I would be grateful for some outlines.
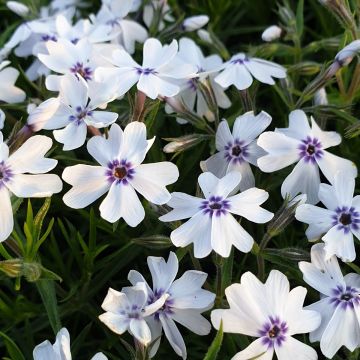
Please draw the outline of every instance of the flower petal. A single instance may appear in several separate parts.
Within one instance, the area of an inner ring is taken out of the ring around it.
[[[60,143],[64,144],[63,149],[64,151],[71,150],[81,147],[85,143],[86,139],[87,131],[87,127],[85,122],[81,122],[78,124],[75,120],[67,125],[64,129],[58,130],[53,130],[54,138]]]
[[[14,224],[12,207],[10,199],[10,194],[8,190],[5,186],[0,183],[0,205],[1,203],[0,212],[0,242],[1,242],[7,239],[11,233],[13,229]]]
[[[279,346],[275,346],[275,351],[277,356],[279,360],[285,360],[289,359],[298,360],[317,360],[318,358],[317,352],[311,347],[290,336],[286,338],[286,341]]]
[[[130,322],[129,329],[134,336],[138,341],[146,346],[151,342],[151,332],[145,320],[141,319],[131,319]]]
[[[217,129],[216,136],[216,149],[219,151],[223,150],[225,146],[226,146],[230,143],[232,143],[234,139],[230,131],[230,130],[227,120],[222,120],[224,121],[221,121]]]
[[[231,360],[247,360],[251,359],[262,360],[271,360],[273,357],[273,353],[274,351],[272,347],[269,347],[265,344],[263,342],[261,338],[259,338],[253,342],[247,347],[243,350],[235,355]]]
[[[185,327],[195,334],[203,336],[209,334],[211,330],[211,325],[208,320],[203,317],[199,312],[199,310],[189,309],[174,309],[173,314],[171,314],[172,319]]]

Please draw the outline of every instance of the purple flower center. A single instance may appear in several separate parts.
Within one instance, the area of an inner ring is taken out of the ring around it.
[[[138,75],[146,75],[153,74],[153,75],[157,74],[156,70],[152,68],[145,68],[138,67],[134,68],[136,69]]]
[[[332,224],[333,226],[338,225],[337,228],[339,230],[343,230],[345,234],[349,232],[351,230],[358,230],[359,228],[360,218],[360,214],[354,207],[350,207],[345,206],[341,207],[337,207],[333,216],[332,214],[332,220],[333,218]]]
[[[219,196],[211,196],[209,199],[202,201],[200,208],[201,209],[202,209],[204,214],[208,214],[211,218],[215,213],[215,216],[219,216],[224,215],[227,213],[230,208],[230,204],[229,201]]]
[[[135,171],[132,167],[131,163],[124,160],[118,161],[120,160],[115,160],[108,164],[108,168],[106,172],[106,175],[109,182],[112,183],[116,181],[119,184],[124,184],[124,185],[128,184],[128,180],[134,179],[133,178],[133,174],[134,176]]]
[[[236,58],[230,61],[231,64],[243,64],[249,61],[248,57],[244,55],[242,57]]]
[[[233,143],[232,142],[228,142],[228,143],[225,147],[225,157],[228,162],[239,163],[246,161],[246,158],[249,154],[247,145],[244,145],[244,142],[239,140],[240,139],[235,139]]]
[[[338,285],[336,288],[332,289],[332,295],[330,298],[330,303],[332,303],[336,308],[339,304],[340,305],[342,309],[350,308],[354,308],[354,307],[359,305],[360,303],[360,290],[350,286],[343,287],[342,285]]]
[[[288,330],[287,322],[281,321],[279,317],[269,317],[269,321],[264,324],[261,330],[259,330],[259,334],[262,339],[263,344],[269,347],[274,347],[274,343],[275,344],[280,347],[286,339],[286,334]]]
[[[88,108],[83,108],[79,106],[77,107],[76,108],[76,115],[73,115],[69,116],[69,120],[72,121],[76,121],[78,126],[87,116],[92,116],[92,111],[87,109]]]
[[[320,159],[323,155],[322,146],[320,141],[316,138],[312,138],[309,136],[306,137],[308,138],[301,140],[301,143],[298,148],[300,151],[299,155],[300,159],[304,159],[306,163],[307,162],[310,162],[314,164],[316,163],[316,160]]]
[[[135,304],[130,305],[132,306],[127,306],[120,311],[120,314],[126,316],[129,320],[134,319],[139,319],[140,317],[140,313],[142,309],[137,305]]]
[[[41,40],[45,42],[50,41],[58,42],[57,41],[57,37],[54,35],[46,34],[41,36]]]
[[[6,182],[7,182],[12,179],[13,174],[9,166],[8,166],[3,162],[5,161],[1,161],[0,164],[0,189],[4,186]]]
[[[76,75],[80,75],[83,79],[87,81],[92,79],[93,71],[89,66],[84,66],[84,64],[80,62],[78,62],[70,68],[70,71]]]
[[[155,320],[159,321],[159,317],[161,313],[162,314],[166,316],[170,316],[174,312],[173,309],[174,301],[171,297],[171,293],[170,295],[165,302],[163,306],[159,309],[158,309],[154,315]],[[159,299],[165,292],[164,290],[160,288],[161,289],[155,289],[153,293],[153,295],[149,296],[148,302],[148,306],[149,305],[153,303]]]

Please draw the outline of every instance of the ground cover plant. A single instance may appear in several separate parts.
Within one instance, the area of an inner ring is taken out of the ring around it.
[[[356,260],[360,236],[360,198],[358,194],[360,66],[360,3],[356,0],[261,1],[209,0],[176,1],[156,0],[31,0],[22,2],[0,1],[0,355],[2,359],[68,360],[229,359],[358,359],[360,352],[360,268]]]

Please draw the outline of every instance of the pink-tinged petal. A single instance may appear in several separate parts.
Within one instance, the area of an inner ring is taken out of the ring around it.
[[[231,360],[247,360],[251,359],[262,360],[270,360],[273,358],[273,354],[274,350],[272,347],[268,347],[268,345],[263,343],[262,339],[260,338],[251,343],[250,345],[240,352],[235,355]]]
[[[161,313],[160,318],[160,320],[162,324],[164,331],[165,335],[167,338],[174,351],[185,360],[187,356],[186,347],[183,339],[176,325],[172,319],[171,318],[167,318],[163,315]]]
[[[293,110],[289,115],[289,128],[277,128],[276,131],[281,133],[287,136],[301,141],[301,140],[305,139],[311,134],[311,130],[308,119],[304,111],[300,110]]]
[[[169,257],[167,263],[164,258],[160,257],[149,256],[147,259],[148,266],[152,277],[153,283],[153,290],[161,290],[166,293],[176,277],[178,270],[178,260],[174,252],[170,252]]]
[[[86,207],[95,201],[109,190],[110,184],[106,178],[106,171],[104,168],[97,166],[92,166],[79,164],[77,165],[65,168],[62,176],[63,180],[74,186],[64,195],[63,200],[66,205],[72,208],[78,209]]]
[[[280,133],[272,132],[265,132],[260,135],[258,140],[257,145],[264,149],[268,154],[268,155],[259,158],[257,162],[258,166],[262,171],[267,172],[271,172],[279,170],[288,166],[299,160],[299,152],[298,147],[300,142],[291,138]]]
[[[254,241],[252,237],[244,230],[231,214],[216,216],[215,213],[212,218],[211,239],[211,243],[213,250],[223,257],[228,257],[230,253],[232,245],[233,245],[239,250],[245,253],[250,251],[253,245]]]
[[[171,196],[166,187],[168,185],[174,183],[178,179],[179,173],[177,166],[170,162],[157,162],[159,163],[147,164],[141,164],[136,169],[133,178],[129,180],[133,187],[149,201],[155,204],[165,204],[170,200]]]
[[[1,203],[0,212],[0,242],[1,242],[7,239],[10,235],[13,229],[14,224],[12,207],[10,199],[10,194],[8,190],[4,185],[0,183],[0,205]]]
[[[100,214],[102,218],[112,223],[113,223],[120,219],[120,218],[124,218],[125,222],[129,225],[133,227],[137,226],[145,217],[145,212],[143,207],[135,191],[131,185],[118,184],[116,181],[111,186],[108,194],[102,202],[100,206]]]
[[[60,88],[60,97],[63,102],[68,105],[75,109],[80,106],[81,108],[85,108],[88,102],[88,86],[85,80],[72,74],[68,74],[61,79]]]
[[[319,326],[321,321],[321,317],[319,313],[315,311],[307,310],[303,310],[304,301],[306,296],[307,291],[306,288],[298,286],[290,291],[288,297],[286,305],[284,315],[285,313],[284,319],[285,317],[288,327],[288,335],[301,334],[307,333],[316,330]]]
[[[172,232],[170,236],[171,240],[175,246],[180,247],[184,247],[188,245],[193,242],[194,244],[194,253],[195,257],[200,258],[206,257],[210,253],[212,249],[211,244],[211,218],[207,215],[200,211],[190,219]]]
[[[211,330],[211,325],[208,320],[203,317],[199,312],[199,310],[189,309],[175,309],[171,315],[172,319],[185,327],[195,334],[203,336],[209,334]]]
[[[326,260],[327,258],[328,260],[331,256],[335,255],[340,258],[344,262],[353,262],[356,257],[353,235],[351,231],[345,232],[341,229],[338,229],[338,225],[334,225],[327,233],[327,234],[322,237],[322,239],[325,243]]]
[[[270,221],[273,217],[274,214],[264,209],[259,206],[268,199],[269,195],[266,191],[256,188],[251,188],[227,199],[230,201],[230,212],[244,217],[253,222],[260,223],[264,223]]]
[[[319,159],[316,160],[318,164],[320,169],[330,183],[334,183],[334,179],[335,175],[338,171],[342,171],[348,174],[348,176],[352,176],[355,178],[357,175],[357,169],[355,164],[351,161],[337,156],[330,153],[326,151],[323,151],[323,156]]]
[[[79,125],[75,119],[67,125],[64,129],[58,130],[53,131],[54,138],[60,143],[64,144],[63,149],[65,151],[72,150],[80,147],[84,144],[86,140],[87,130],[87,126],[85,122],[80,122]]]
[[[141,319],[132,319],[130,320],[129,329],[132,334],[138,341],[146,346],[151,342],[151,332],[145,320]]]
[[[7,164],[10,166],[13,173],[17,174],[29,172],[30,173],[44,173],[49,171],[53,169],[57,164],[57,160],[46,158],[44,156],[50,149],[52,145],[52,139],[46,136],[41,135],[37,135],[30,138],[17,150],[8,158]]]
[[[255,116],[253,111],[250,111],[236,118],[233,129],[233,134],[234,138],[244,141],[245,145],[249,143],[261,134],[270,124],[272,119],[270,115],[266,112],[262,111]]]
[[[318,358],[317,352],[313,348],[308,345],[303,343],[296,339],[291,337],[287,337],[284,343],[281,344],[281,346],[275,346],[275,352],[277,356],[278,360],[286,360],[290,359],[297,360],[317,360]]]
[[[320,181],[319,171],[317,165],[311,162],[307,162],[302,158],[296,165],[292,171],[287,177],[284,181],[281,188],[281,193],[283,198],[286,198],[289,194],[291,199],[300,193],[307,195],[307,202],[311,204],[316,204],[319,200],[318,196]]]
[[[229,143],[233,143],[234,139],[230,131],[230,130],[227,120],[222,120],[224,121],[221,121],[218,127],[216,134],[216,147],[218,151],[220,151],[224,149]]]
[[[55,193],[59,193],[62,189],[62,182],[60,178],[56,175],[51,174],[31,175],[15,174],[11,179],[6,185],[12,193],[18,197],[22,198],[33,197],[49,197]]]
[[[87,144],[87,149],[90,155],[100,164],[105,167],[107,167],[109,163],[116,159],[120,158],[120,152],[122,147],[123,141],[123,132],[118,124],[113,124],[110,129],[107,140],[104,136],[95,136],[90,139]]]
[[[175,192],[171,194],[171,198],[167,204],[169,206],[173,208],[173,210],[159,218],[160,221],[165,221],[165,222],[169,221],[180,220],[192,217],[199,211],[203,199],[197,198],[193,196],[182,193]]]

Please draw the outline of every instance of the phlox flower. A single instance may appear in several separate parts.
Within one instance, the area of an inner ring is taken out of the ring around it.
[[[16,151],[9,155],[9,148],[3,141],[3,136],[0,131],[0,229],[0,242],[6,240],[11,233],[14,225],[13,216],[13,212],[10,198],[12,194],[20,198],[43,197],[47,197],[62,190],[62,183],[59,177],[53,174],[43,174],[55,168],[57,160],[46,158],[44,156],[50,149],[52,145],[52,140],[48,137],[40,135],[34,136],[29,139]]]
[[[46,101],[48,106],[50,117],[43,126],[43,129],[51,130],[65,128],[61,130],[54,130],[53,134],[57,141],[64,144],[63,150],[71,150],[80,147],[85,143],[87,132],[87,126],[92,126],[98,128],[107,127],[116,121],[118,114],[106,111],[96,111],[97,107],[101,105],[105,102],[104,94],[100,91],[92,92],[83,78],[74,76],[69,74],[64,76],[61,80],[60,88],[60,92],[58,100],[58,108],[54,114],[51,110],[55,104],[49,100]]]
[[[353,197],[355,186],[355,180],[352,175],[342,171],[335,173],[333,185],[324,184],[320,184],[319,193],[320,200],[327,209],[308,204],[304,204],[299,206],[296,211],[296,219],[305,223],[309,224],[306,234],[309,240],[313,241],[321,238],[325,243],[324,249],[327,259],[334,255],[340,258],[345,262],[350,262],[354,261],[356,257],[353,236],[360,239],[360,195]]]
[[[320,182],[319,168],[329,182],[333,182],[335,173],[339,170],[343,170],[351,176],[355,177],[357,173],[357,169],[353,162],[332,154],[325,150],[329,147],[339,145],[341,141],[340,135],[333,131],[322,131],[313,118],[311,116],[311,128],[308,119],[302,110],[293,110],[289,116],[289,128],[279,128],[272,132],[265,132],[260,135],[257,144],[265,150],[268,154],[258,159],[258,165],[260,169],[265,172],[271,172],[279,170],[292,164],[297,163],[292,171],[283,182],[281,189],[281,193],[284,199],[288,194],[292,198],[299,193],[307,194],[307,203],[314,204],[319,201],[318,195]]]
[[[189,79],[195,76],[197,70],[195,66],[183,62],[178,56],[178,44],[175,39],[168,45],[162,45],[158,39],[150,38],[145,41],[143,49],[143,61],[141,66],[123,49],[115,50],[112,55],[111,63],[115,66],[114,68],[106,67],[101,67],[96,70],[96,79],[101,82],[116,81],[119,96],[125,94],[133,85],[137,84],[137,89],[145,94],[152,99],[156,99],[159,95],[168,97],[172,97],[178,94],[181,90],[178,84],[179,80]]]
[[[166,222],[191,218],[173,231],[170,236],[171,240],[175,246],[184,247],[193,242],[195,257],[200,258],[206,257],[212,250],[224,257],[229,257],[232,246],[245,253],[250,251],[254,242],[252,237],[239,223],[232,214],[242,216],[255,223],[266,223],[273,217],[272,213],[259,206],[268,199],[268,192],[254,187],[235,195],[231,195],[241,181],[241,173],[232,171],[220,179],[208,171],[199,175],[198,182],[205,198],[200,198],[178,192],[171,193],[171,198],[167,205],[173,208],[168,214],[163,215],[159,219]]]
[[[175,280],[179,267],[177,256],[171,251],[167,263],[163,257],[148,257],[147,260],[152,279],[152,289],[147,283],[143,276],[138,272],[134,270],[130,271],[128,278],[133,285],[141,282],[146,284],[148,296],[148,305],[165,295],[167,296],[166,300],[162,307],[150,316],[145,319],[150,327],[152,340],[157,341],[151,345],[150,356],[154,356],[158,349],[161,340],[162,330],[176,353],[184,359],[186,359],[187,355],[186,347],[182,336],[175,323],[176,322],[184,326],[199,335],[205,335],[209,333],[211,329],[211,324],[200,314],[212,307],[216,295],[202,288],[208,274],[200,271],[190,270],[185,272],[179,279]]]
[[[57,334],[55,343],[53,345],[47,340],[36,346],[33,351],[33,356],[34,360],[72,360],[70,345],[70,336],[68,331],[66,328],[62,328]],[[96,353],[90,360],[107,360],[107,357],[102,353]]]
[[[224,88],[227,88],[233,84],[238,90],[244,90],[250,87],[254,78],[260,82],[271,85],[275,84],[274,78],[286,78],[286,69],[283,67],[273,62],[267,61],[259,58],[251,57],[243,53],[235,55],[227,62],[223,65],[223,69],[221,73],[215,77],[215,81]]]
[[[228,123],[225,119],[219,125],[216,134],[216,148],[217,152],[205,161],[201,162],[200,165],[203,171],[209,171],[218,177],[222,177],[227,173],[234,171],[238,171],[241,175],[240,190],[243,191],[255,186],[255,179],[251,169],[250,164],[257,166],[257,159],[266,153],[256,144],[257,138],[269,125],[271,121],[271,116],[263,111],[255,116],[252,110],[236,118],[231,134]]]
[[[99,316],[100,321],[101,321],[115,333],[120,335],[127,331],[138,341],[145,346],[149,345],[152,339],[150,329],[145,320],[146,317],[151,315],[164,305],[167,295],[160,296],[160,297],[150,304],[148,304],[148,298],[147,289],[145,283],[139,283],[134,286],[122,288],[121,292],[115,290],[110,288],[101,306],[106,312]]]
[[[194,41],[188,38],[181,38],[179,42],[179,48],[178,57],[186,63],[194,65],[197,69],[198,78],[187,79],[181,82],[181,92],[176,97],[176,99],[181,100],[186,107],[191,110],[195,109],[196,113],[201,117],[205,116],[210,121],[212,121],[214,116],[210,111],[207,103],[199,88],[199,82],[203,81],[208,75],[217,105],[221,108],[228,108],[231,106],[231,102],[225,93],[223,88],[214,81],[216,74],[213,70],[219,68],[222,64],[222,59],[216,54],[205,57],[200,48]],[[185,123],[188,121],[178,118],[177,119],[179,123]],[[171,112],[172,110],[170,106],[166,107],[167,112]]]
[[[82,165],[81,164],[65,168],[62,176],[65,181],[74,187],[64,195],[64,203],[70,207],[77,209],[86,207],[108,191],[107,195],[100,205],[100,216],[113,224],[122,217],[130,226],[136,226],[144,219],[145,211],[135,191],[141,194],[149,201],[155,204],[164,204],[171,198],[166,186],[175,182],[179,175],[176,165],[170,162],[162,162],[147,164],[142,163],[154,140],[146,140],[146,128],[143,123],[131,122],[123,131],[116,123],[111,126],[108,139],[102,136],[94,136],[87,143],[88,152],[101,166]]]
[[[215,328],[219,329],[222,320],[223,332],[236,333],[258,338],[247,347],[235,355],[231,360],[248,360],[252,359],[265,360],[272,360],[275,351],[278,360],[301,359],[314,360],[318,359],[316,351],[309,346],[295,339],[293,335],[307,333],[316,329],[320,323],[320,314],[315,311],[303,309],[303,305],[307,290],[303,287],[296,287],[290,291],[288,279],[284,274],[276,270],[271,270],[265,285],[257,279],[252,273],[248,272],[242,275],[240,283],[229,286],[225,291],[226,297],[231,309],[221,309],[213,310],[211,314],[211,320]]]
[[[310,342],[320,341],[320,347],[323,354],[328,358],[332,358],[343,345],[352,352],[360,346],[360,319],[359,315],[360,303],[360,275],[355,273],[350,273],[343,276],[336,257],[334,256],[328,257],[326,253],[324,244],[315,244],[311,250],[311,263],[305,262],[300,262],[299,267],[303,274],[304,281],[320,293],[320,300],[306,307],[307,309],[319,312],[321,316],[321,325],[310,333]]]
[[[0,100],[9,103],[15,103],[24,101],[26,96],[24,91],[14,85],[19,75],[19,71],[12,67],[7,66],[11,63],[8,61],[4,61],[0,63]]]

